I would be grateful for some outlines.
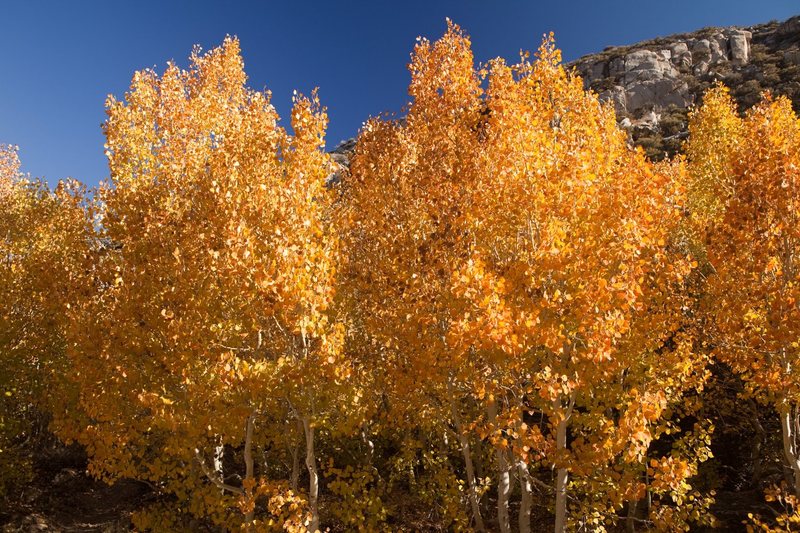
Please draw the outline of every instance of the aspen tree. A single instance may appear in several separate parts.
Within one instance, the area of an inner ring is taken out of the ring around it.
[[[612,514],[647,489],[664,496],[663,503],[692,493],[687,481],[705,455],[691,461],[675,451],[680,465],[660,456],[648,463],[647,451],[654,440],[676,427],[664,418],[689,393],[703,387],[705,359],[691,355],[689,334],[681,332],[682,282],[693,266],[686,254],[668,252],[671,236],[682,217],[684,176],[682,162],[655,167],[640,152],[629,149],[611,109],[583,90],[581,79],[567,74],[551,39],[544,42],[537,61],[510,67],[496,59],[487,70],[475,71],[467,37],[451,22],[444,37],[432,45],[423,39],[412,57],[411,105],[403,121],[370,120],[359,138],[346,194],[349,204],[347,248],[367,327],[383,347],[380,364],[392,367],[394,396],[420,416],[442,414],[441,405],[451,404],[450,418],[460,436],[467,482],[467,497],[477,528],[481,524],[469,435],[461,418],[465,406],[471,406],[473,434],[492,443],[496,464],[498,529],[510,531],[509,500],[513,472],[523,489],[520,530],[529,530],[535,467],[554,465],[556,531],[567,529],[570,473],[580,482],[609,485],[602,507]],[[662,525],[680,521],[671,506],[648,509],[648,520]],[[523,414],[535,411],[547,421],[542,427],[531,426]],[[583,526],[595,527],[609,515],[596,512]],[[645,488],[645,471],[659,480]],[[487,93],[479,84],[488,75]]]
[[[705,96],[703,106],[691,116],[688,149],[693,176],[700,200],[697,217],[703,219],[708,259],[713,271],[708,280],[705,311],[710,320],[708,334],[716,356],[744,379],[747,393],[764,403],[774,407],[780,417],[784,459],[792,472],[794,497],[800,496],[800,449],[798,431],[800,415],[800,375],[796,370],[800,343],[800,269],[796,258],[800,247],[800,225],[797,218],[800,201],[799,147],[800,125],[788,99],[768,97],[740,119],[726,88],[718,86]],[[709,131],[720,132],[726,142],[715,142]],[[702,200],[710,196],[714,203]],[[704,189],[709,182],[714,186]]]
[[[16,484],[26,480],[36,435],[44,431],[49,420],[75,408],[74,392],[66,378],[69,374],[65,350],[68,323],[66,319],[73,293],[81,288],[92,230],[84,188],[74,180],[62,180],[53,190],[41,180],[33,180],[21,173],[16,147],[0,146],[0,451],[0,495],[20,489]]]
[[[554,468],[555,530],[602,527],[623,504],[648,490],[664,495],[663,502],[681,499],[692,491],[687,481],[706,454],[693,461],[674,450],[670,457],[647,458],[651,442],[674,428],[666,417],[689,394],[703,387],[706,360],[691,353],[691,336],[684,330],[682,285],[693,264],[689,256],[669,249],[684,209],[682,162],[653,166],[639,150],[630,150],[609,106],[601,106],[595,95],[584,91],[581,79],[566,72],[551,36],[545,39],[533,63],[524,54],[519,65],[509,66],[499,59],[490,63],[479,167],[467,213],[471,255],[453,276],[454,291],[464,305],[459,326],[451,328],[451,344],[483,362],[485,379],[474,393],[492,407],[483,432],[495,445],[500,465],[516,464],[523,492],[520,530],[529,531],[531,466],[549,464]],[[682,527],[673,507],[651,510],[647,518],[661,527]],[[580,504],[571,514],[568,503],[569,488],[583,486],[593,502],[588,515]],[[660,481],[647,486],[638,480],[647,470]],[[542,416],[546,423],[533,426],[525,412]],[[677,469],[672,457],[681,458]]]
[[[476,530],[485,530],[478,502],[479,489],[464,402],[469,393],[472,367],[447,341],[452,318],[452,294],[449,289],[452,270],[466,255],[467,243],[461,225],[469,193],[476,176],[479,147],[476,129],[481,119],[480,79],[474,69],[469,38],[449,20],[447,33],[435,44],[421,38],[412,53],[409,93],[413,100],[403,121],[371,119],[360,133],[345,189],[345,236],[351,291],[358,298],[360,322],[381,348],[373,364],[388,368],[393,409],[411,413],[420,421],[444,421],[454,429],[466,473],[466,496]]]
[[[124,101],[108,99],[105,130],[111,180],[100,189],[102,237],[107,244],[94,272],[98,292],[80,302],[75,311],[71,355],[88,421],[70,436],[87,445],[91,473],[110,482],[125,476],[143,480],[178,498],[172,512],[205,516],[228,528],[270,529],[277,523],[290,530],[320,530],[318,507],[319,490],[315,437],[340,399],[341,384],[350,370],[340,356],[342,330],[331,317],[338,244],[329,222],[332,194],[325,184],[330,165],[322,147],[327,118],[316,97],[295,96],[291,119],[293,136],[280,127],[269,93],[248,90],[238,41],[228,37],[222,46],[205,53],[194,50],[189,71],[170,64],[162,76],[148,70],[136,73]],[[273,435],[302,423],[306,467],[311,482],[303,495],[293,492],[288,479],[272,479],[255,458],[269,452]],[[142,514],[138,528],[169,529],[178,518]],[[223,472],[221,455],[239,464],[235,472]],[[266,497],[267,512],[255,508]]]

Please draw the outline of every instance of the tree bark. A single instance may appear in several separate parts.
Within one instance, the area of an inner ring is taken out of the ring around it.
[[[478,440],[477,439],[471,449],[475,451],[474,457],[475,471],[477,478],[481,480],[487,478],[487,468],[484,462],[484,450],[482,441]],[[485,492],[478,497],[478,502],[481,515],[490,513],[487,501],[487,493]],[[488,468],[492,468],[490,464]]]
[[[298,431],[297,440],[294,444],[291,451],[292,455],[292,468],[290,480],[290,485],[291,489],[294,493],[298,492],[299,485],[300,465],[300,445],[303,432],[303,426],[302,422],[298,420],[297,423],[297,427]]]
[[[255,412],[248,417],[247,421],[244,452],[245,470],[246,468],[245,477],[245,497],[248,501],[249,509],[245,516],[246,531],[250,531],[254,520],[255,508],[255,504],[253,490],[255,485],[254,474],[254,463],[252,451],[252,444],[254,428]]]
[[[497,509],[498,526],[501,533],[510,533],[511,529],[510,524],[509,507],[510,481],[510,469],[506,450],[495,444],[495,455],[497,464],[498,476]],[[488,409],[489,418],[492,423],[496,420],[497,412],[497,407],[495,401],[493,400],[489,402]]]
[[[311,533],[319,532],[318,494],[319,490],[319,482],[314,447],[314,429],[311,425],[308,417],[304,417],[302,421],[306,440],[306,457],[305,461],[307,469],[309,473],[309,506],[311,514],[311,523],[309,529]]]
[[[555,530],[556,533],[564,533],[566,526],[566,488],[568,480],[568,472],[566,468],[560,468],[557,470],[556,483]]]
[[[215,451],[213,460],[214,468],[220,478],[224,479],[223,461],[224,457],[224,447],[221,437],[219,440],[220,444],[215,447]]]
[[[510,468],[506,450],[501,449],[497,449],[496,453],[498,469],[498,522],[501,533],[511,533],[509,510],[510,480]]]
[[[520,459],[517,464],[519,481],[520,485],[521,493],[520,507],[518,519],[520,533],[531,533],[531,527],[532,493],[532,485],[527,464]]]
[[[567,494],[566,493],[568,481],[568,471],[566,467],[562,467],[557,469],[556,480],[555,530],[555,533],[563,533],[566,529]],[[567,444],[567,434],[568,424],[574,404],[574,396],[570,396],[568,406],[564,407],[561,398],[554,400],[555,413],[559,415],[559,421],[556,428],[556,448],[558,452],[566,450]]]
[[[626,533],[635,533],[635,524],[636,512],[638,505],[638,500],[629,500],[628,505],[626,523]]]
[[[793,474],[793,482],[795,495],[800,498],[800,454],[798,450],[798,420],[797,407],[784,400],[780,405],[779,411],[781,422],[782,435],[784,456]]]
[[[221,490],[230,492],[242,496],[244,492],[242,488],[226,484],[217,474],[217,472],[208,466],[199,449],[195,448],[195,457],[203,472],[212,483]]]
[[[759,486],[763,473],[763,458],[762,449],[766,439],[767,435],[765,430],[760,422],[759,417],[758,406],[755,401],[750,400],[749,404],[751,405],[753,424],[756,431],[756,436],[752,454],[753,471],[750,483],[754,486]]]
[[[475,530],[481,532],[485,532],[485,526],[481,514],[478,500],[475,473],[468,437],[463,433],[461,419],[456,403],[456,399],[452,393],[452,387],[449,387],[451,394],[451,411],[458,438],[465,464],[468,484],[468,498],[475,523]]]

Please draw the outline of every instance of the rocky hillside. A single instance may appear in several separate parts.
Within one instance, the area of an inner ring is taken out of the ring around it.
[[[748,27],[706,28],[690,33],[662,37],[626,46],[611,46],[598,53],[585,56],[569,64],[583,77],[586,86],[599,94],[602,100],[613,102],[621,125],[630,131],[633,142],[643,147],[650,157],[657,160],[677,153],[687,135],[687,116],[692,105],[699,104],[705,91],[719,80],[730,88],[742,111],[760,100],[764,91],[769,91],[774,95],[784,95],[793,100],[795,111],[800,112],[800,15],[781,22],[771,22]],[[336,164],[340,169],[345,168],[355,144],[352,138],[338,145],[332,152]]]
[[[791,98],[796,111],[800,110],[800,15],[781,22],[772,22],[749,27],[707,28],[691,33],[674,35],[642,42],[630,46],[610,47],[599,53],[582,57],[571,64],[584,79],[587,87],[596,91],[602,99],[613,101],[621,124],[630,130],[634,142],[642,146],[652,158],[658,159],[676,152],[686,135],[686,119],[689,107],[699,102],[705,90],[718,80],[730,87],[735,98],[743,110],[757,102],[765,90]]]

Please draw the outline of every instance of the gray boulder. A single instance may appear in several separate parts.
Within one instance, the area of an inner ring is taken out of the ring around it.
[[[733,64],[741,66],[745,64],[749,61],[750,53],[750,41],[752,37],[752,33],[744,30],[733,29],[727,31],[728,37],[728,44],[730,52],[730,59]]]

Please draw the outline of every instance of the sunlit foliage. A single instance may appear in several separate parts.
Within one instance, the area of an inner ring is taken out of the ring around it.
[[[228,38],[221,47],[204,54],[195,49],[188,72],[171,64],[161,77],[150,70],[136,73],[124,101],[109,98],[104,128],[111,180],[98,191],[103,247],[94,270],[95,293],[74,303],[70,349],[86,423],[63,435],[85,444],[90,456],[90,472],[110,482],[123,477],[141,479],[178,499],[172,513],[204,517],[230,529],[244,523],[252,528],[316,529],[318,488],[314,441],[315,430],[329,423],[348,369],[340,357],[341,329],[329,316],[336,270],[337,239],[329,224],[332,193],[325,186],[329,163],[322,149],[327,118],[316,97],[295,97],[291,120],[294,136],[281,127],[269,93],[248,90],[238,41]],[[277,477],[266,469],[276,441],[300,425],[311,486],[305,492],[290,484],[289,476]],[[138,527],[160,530],[179,518],[144,512],[137,520]],[[242,468],[225,472],[229,462]]]
[[[708,279],[705,310],[709,318],[708,338],[717,356],[743,378],[747,394],[776,409],[781,421],[784,459],[792,471],[794,496],[800,495],[800,445],[798,425],[800,406],[800,375],[797,371],[800,333],[800,270],[797,255],[800,250],[800,225],[798,219],[800,200],[800,147],[800,124],[788,99],[767,97],[741,118],[735,115],[733,104],[725,87],[716,87],[705,99],[706,104],[692,117],[693,130],[726,132],[719,139],[698,135],[691,138],[689,145],[695,182],[706,183],[710,174],[719,185],[713,191],[715,196],[708,211],[709,222],[705,230],[708,258],[714,272]],[[793,507],[796,500],[787,496],[783,501]]]
[[[511,477],[520,478],[523,505],[519,528],[529,531],[534,468],[555,466],[559,473],[553,487],[558,531],[567,527],[568,472],[576,476],[571,486],[592,500],[575,506],[570,527],[598,528],[648,493],[665,498],[644,512],[645,520],[667,528],[697,520],[708,504],[686,482],[708,455],[704,426],[694,428],[701,436],[690,444],[675,438],[669,457],[648,456],[649,445],[662,436],[680,431],[671,419],[687,394],[703,388],[706,359],[691,354],[692,336],[684,327],[682,282],[694,264],[670,242],[683,214],[685,172],[681,161],[656,166],[628,146],[611,109],[583,90],[581,80],[565,72],[551,38],[544,41],[536,61],[510,66],[497,59],[485,71],[474,68],[469,39],[452,23],[445,37],[434,43],[420,41],[412,58],[409,112],[402,120],[371,120],[360,135],[346,190],[349,269],[364,327],[370,331],[380,356],[374,363],[391,375],[392,410],[412,410],[417,423],[438,422],[421,427],[458,437],[463,457],[466,495],[475,529],[484,529],[477,498],[484,489],[474,473],[472,454],[477,442],[487,441],[494,449],[499,529],[508,532]],[[691,494],[693,503],[679,511],[671,504]]]
[[[153,502],[133,515],[137,530],[364,531],[428,530],[529,531],[685,530],[716,524],[710,509],[714,494],[699,480],[714,432],[702,406],[712,357],[741,377],[749,401],[773,406],[781,419],[783,451],[795,483],[766,492],[778,518],[752,517],[747,527],[766,531],[797,526],[800,491],[800,303],[798,193],[800,124],[787,100],[769,98],[740,118],[725,87],[715,87],[691,114],[686,155],[654,164],[630,144],[614,115],[562,62],[551,34],[532,57],[524,52],[516,64],[497,59],[476,67],[470,38],[451,21],[438,41],[419,40],[410,59],[410,99],[403,116],[372,117],[360,131],[349,168],[335,170],[324,144],[327,116],[316,93],[294,96],[289,126],[282,126],[268,91],[249,90],[238,41],[232,37],[207,53],[195,48],[188,68],[137,71],[123,100],[108,97],[105,131],[110,178],[89,195],[76,181],[62,181],[54,190],[21,174],[15,148],[0,146],[0,498],[29,480],[31,437],[48,424],[62,440],[81,443],[89,456],[89,473],[109,483],[131,477],[151,487]]]
[[[20,173],[16,147],[1,146],[0,154],[0,495],[18,490],[21,483],[28,478],[31,455],[37,446],[37,437],[45,430],[52,415],[58,415],[73,405],[73,397],[66,378],[70,374],[65,354],[66,316],[72,296],[82,290],[91,228],[82,188],[75,181],[62,181],[51,191],[44,182],[30,179]]]

